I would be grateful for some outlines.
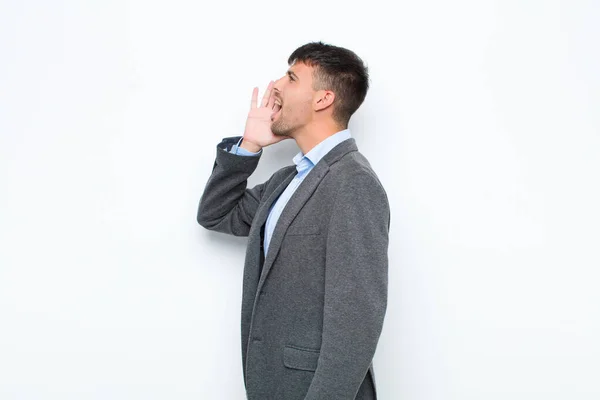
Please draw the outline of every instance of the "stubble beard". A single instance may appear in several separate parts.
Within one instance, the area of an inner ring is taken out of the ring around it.
[[[294,131],[293,130],[288,123],[287,125],[283,119],[283,115],[281,114],[277,120],[273,122],[271,126],[271,130],[275,136],[291,137],[291,133]]]

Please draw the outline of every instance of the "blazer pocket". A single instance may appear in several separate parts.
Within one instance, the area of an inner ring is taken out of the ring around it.
[[[284,348],[283,360],[286,367],[294,369],[310,371],[316,371],[320,352],[319,350],[315,350],[302,348],[296,346],[286,345]]]
[[[320,226],[318,225],[302,225],[298,226],[290,226],[287,231],[285,235],[316,235],[320,234]]]

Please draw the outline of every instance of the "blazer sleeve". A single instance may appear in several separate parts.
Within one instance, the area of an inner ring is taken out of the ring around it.
[[[253,218],[257,210],[265,187],[269,180],[250,189],[247,189],[247,179],[253,173],[257,166],[262,153],[254,156],[243,156],[230,153],[232,146],[239,142],[240,136],[224,138],[217,146],[217,152],[211,175],[208,180],[198,206],[197,222],[206,229],[238,236],[248,236]]]
[[[322,341],[317,367],[305,400],[341,400],[354,399],[371,365],[382,328],[387,305],[388,269],[388,252],[390,212],[387,196],[377,177],[365,171],[353,176],[341,185],[335,200],[333,212],[329,224],[326,251],[324,307]]]

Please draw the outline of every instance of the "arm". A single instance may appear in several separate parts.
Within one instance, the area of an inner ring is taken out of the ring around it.
[[[217,154],[212,173],[207,183],[198,208],[197,219],[198,223],[208,229],[237,236],[248,236],[253,219],[261,199],[264,189],[273,176],[267,182],[258,185],[251,189],[246,189],[247,179],[256,168],[262,152],[262,148],[278,142],[289,137],[274,135],[271,129],[271,117],[279,107],[275,105],[273,90],[274,82],[270,81],[259,107],[258,102],[258,87],[253,88],[251,103],[251,108],[246,123],[244,135],[224,138],[222,142],[217,145]],[[244,140],[243,147],[239,147],[242,136]]]
[[[262,149],[261,149],[257,152],[253,152],[243,148],[240,145],[243,139],[243,135],[237,143],[238,144],[233,145],[229,151],[230,153],[245,156],[257,156],[261,154],[262,153]]]
[[[268,181],[247,190],[247,179],[257,167],[262,151],[258,152],[256,156],[243,156],[235,155],[231,151],[241,137],[227,137],[217,145],[217,154],[212,173],[209,178],[199,203],[197,218],[198,223],[207,229],[238,236],[247,236],[253,219],[259,204],[264,188]],[[237,151],[245,150],[241,148]]]
[[[322,341],[318,365],[305,400],[341,400],[354,399],[372,361],[381,331],[387,305],[388,239],[390,212],[386,193],[376,178],[365,172],[354,176],[341,186],[336,199],[328,230],[326,257],[324,313]]]

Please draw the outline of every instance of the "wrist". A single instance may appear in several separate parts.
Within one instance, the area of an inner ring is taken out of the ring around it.
[[[262,147],[256,144],[242,138],[241,145],[240,143],[239,147],[254,153],[259,152],[262,148]]]

